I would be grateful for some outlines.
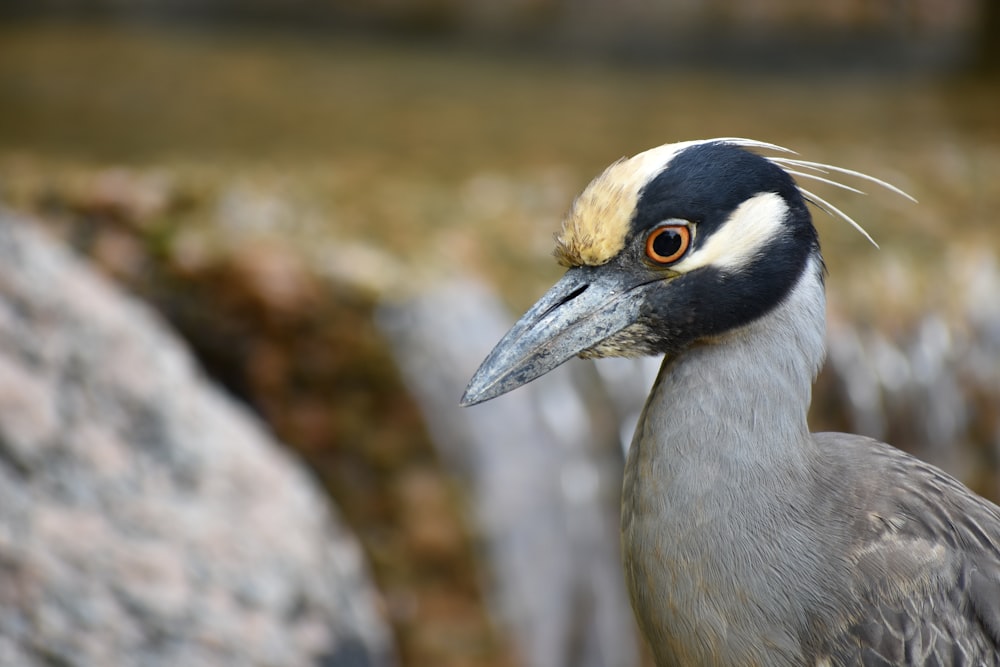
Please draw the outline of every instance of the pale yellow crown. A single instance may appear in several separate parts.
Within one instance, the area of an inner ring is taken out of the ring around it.
[[[560,264],[569,267],[586,265],[597,266],[607,262],[622,250],[638,200],[640,191],[651,179],[662,171],[677,152],[699,141],[664,145],[638,154],[630,158],[623,158],[612,164],[593,180],[576,199],[562,223],[561,230],[556,236],[555,255]]]

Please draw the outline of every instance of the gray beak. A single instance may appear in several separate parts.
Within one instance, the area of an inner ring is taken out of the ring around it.
[[[469,383],[461,400],[463,406],[475,405],[508,392],[537,378],[635,322],[644,297],[643,282],[616,271],[602,271],[600,266],[571,268],[512,328],[500,341],[481,365]]]

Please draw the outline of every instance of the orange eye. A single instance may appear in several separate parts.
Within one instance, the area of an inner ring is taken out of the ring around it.
[[[678,260],[685,254],[689,247],[692,233],[687,225],[675,224],[664,224],[654,229],[647,238],[645,247],[647,256],[657,264],[669,264]]]

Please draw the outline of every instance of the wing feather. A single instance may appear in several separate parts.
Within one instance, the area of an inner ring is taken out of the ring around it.
[[[838,448],[842,455],[866,462],[865,470],[860,472],[853,535],[857,536],[848,556],[856,565],[852,581],[860,603],[853,617],[833,639],[829,648],[834,665],[973,665],[1000,666],[1000,508],[978,496],[949,475],[920,460],[872,439],[838,434],[820,434],[825,449]]]

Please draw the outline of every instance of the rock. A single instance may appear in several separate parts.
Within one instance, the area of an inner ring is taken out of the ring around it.
[[[0,211],[0,665],[322,665],[326,667],[376,667],[395,664],[389,634],[381,619],[358,545],[344,530],[313,480],[273,441],[249,413],[207,382],[189,354],[149,309],[119,293],[25,221]]]

